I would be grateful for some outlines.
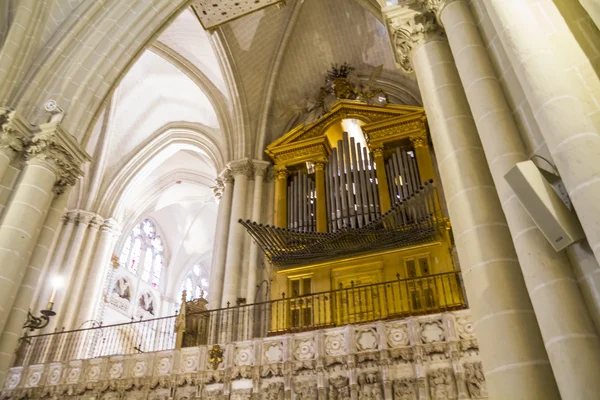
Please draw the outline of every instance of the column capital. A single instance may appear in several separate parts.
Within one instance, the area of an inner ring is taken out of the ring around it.
[[[107,232],[112,233],[116,236],[120,231],[120,227],[118,223],[115,219],[111,218],[109,218],[104,220],[100,228],[103,232]]]
[[[94,213],[88,211],[82,210],[78,210],[78,212],[76,218],[76,223],[78,224],[89,225],[92,221],[97,215]]]
[[[287,179],[288,175],[289,177],[289,172],[285,166],[277,166],[276,165],[275,170],[276,179]]]
[[[315,164],[314,162],[315,171],[323,171],[325,167],[325,163],[321,162],[316,162]]]
[[[228,164],[229,169],[234,178],[243,175],[248,177],[252,177],[253,173],[253,166],[251,162],[248,158],[244,158],[244,159],[233,161]]]
[[[445,39],[443,31],[436,21],[435,16],[424,8],[420,0],[418,3],[414,0],[401,0],[397,6],[389,7],[384,10],[385,19],[392,39],[392,45],[394,46],[396,61],[400,68],[406,72],[413,72],[411,60],[411,52],[429,41]]]
[[[438,23],[443,28],[443,24],[441,19],[441,15],[445,7],[450,4],[454,2],[461,1],[465,0],[419,0],[425,10],[435,16]]]
[[[67,186],[73,186],[79,177],[83,175],[83,171],[80,168],[82,164],[91,160],[89,156],[81,147],[75,138],[64,130],[57,121],[40,125],[40,131],[34,135],[27,149],[27,153],[28,163],[41,164],[50,169],[56,174],[57,178],[54,189],[56,194],[61,194]]]
[[[220,199],[222,196],[224,189],[224,182],[223,178],[219,177],[215,179],[215,184],[211,188],[212,191],[215,199]]]
[[[275,166],[273,165],[271,165],[267,170],[265,177],[265,179],[267,182],[271,182],[275,181],[276,177],[276,173]]]
[[[16,111],[5,108],[0,108],[0,123],[1,127],[0,134],[0,151],[8,155],[12,159],[17,154],[23,151],[31,139],[32,133],[29,125],[25,119],[19,114]]]
[[[383,150],[384,152],[383,146],[379,146],[372,149],[373,156],[376,157],[383,156]]]
[[[252,160],[252,164],[254,168],[254,175],[264,177],[266,174],[271,164],[270,162],[259,160]]]
[[[418,134],[410,136],[409,138],[414,148],[427,147],[428,147],[428,141],[427,134],[423,132],[423,133]]]

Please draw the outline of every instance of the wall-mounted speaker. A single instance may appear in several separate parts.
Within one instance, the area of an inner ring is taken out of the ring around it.
[[[540,230],[557,252],[585,237],[577,216],[568,208],[549,182],[535,164],[531,160],[519,163],[506,174],[505,178],[521,203]]]

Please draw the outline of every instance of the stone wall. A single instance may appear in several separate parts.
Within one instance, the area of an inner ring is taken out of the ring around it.
[[[477,399],[488,398],[469,310],[343,327],[231,343],[221,346],[205,346],[160,352],[12,368],[6,380],[1,399],[43,398],[78,399],[228,399],[232,400],[253,399],[353,399],[411,399]]]

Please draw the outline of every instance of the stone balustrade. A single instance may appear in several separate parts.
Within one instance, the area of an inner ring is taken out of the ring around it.
[[[230,343],[220,346],[212,345],[125,356],[116,356],[13,368],[9,372],[0,399],[30,399],[49,398],[72,399],[157,399],[236,399],[346,399],[350,400],[377,399],[478,399],[488,397],[469,309],[455,312],[341,327]]]

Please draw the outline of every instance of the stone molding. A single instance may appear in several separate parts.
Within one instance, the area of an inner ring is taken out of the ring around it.
[[[34,135],[26,151],[29,164],[39,163],[53,171],[57,178],[54,188],[55,193],[58,195],[63,193],[67,186],[74,186],[78,178],[84,174],[80,168],[82,164],[91,160],[89,156],[81,147],[72,135],[63,130],[58,121],[40,125],[40,131]]]
[[[17,154],[22,152],[26,147],[31,139],[32,132],[28,123],[20,114],[15,111],[5,108],[0,108],[0,123],[1,127],[0,134],[0,151],[8,155],[11,159]]]
[[[414,72],[411,61],[411,53],[415,50],[429,41],[446,40],[445,35],[443,31],[436,21],[435,15],[427,11],[420,2],[416,4],[415,0],[404,0],[397,6],[389,7],[384,10],[386,21],[394,49],[397,65],[406,72]],[[437,0],[430,4],[433,8]]]
[[[0,398],[9,399],[26,398],[39,399],[45,396],[83,400],[122,398],[126,399],[191,398],[230,400],[309,398],[314,399],[458,399],[486,399],[487,391],[469,310],[376,322],[223,344],[218,347],[224,356],[210,361],[211,345],[148,353],[105,357],[12,368],[8,373]]]

